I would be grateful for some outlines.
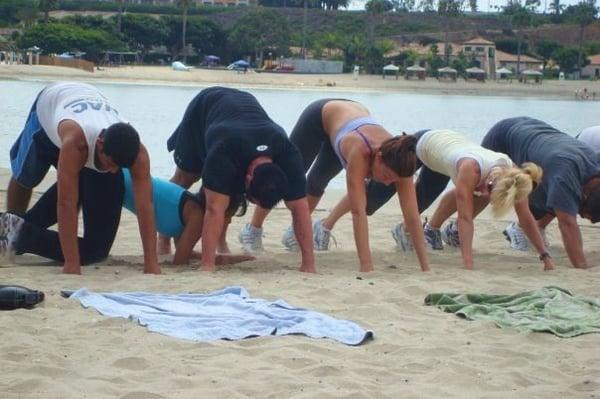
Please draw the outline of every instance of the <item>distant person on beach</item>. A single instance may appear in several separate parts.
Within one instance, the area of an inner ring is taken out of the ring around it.
[[[205,211],[205,197],[202,189],[197,196],[175,184],[158,178],[152,177],[152,183],[154,210],[157,229],[159,233],[175,239],[175,252],[172,264],[185,264],[198,255],[192,251],[202,234],[202,223]],[[57,187],[55,183],[22,218],[11,214],[11,218],[18,220],[21,226],[17,234],[12,236],[2,250],[19,255],[29,253],[55,260],[62,261],[61,249],[52,238],[53,232],[44,228],[51,218],[56,219]],[[128,169],[122,169],[122,179],[115,179],[116,191],[122,192],[122,206],[136,215],[135,195],[131,173]],[[241,196],[231,201],[227,209],[225,223],[229,223],[233,215],[241,208],[240,214],[246,213],[245,198]],[[231,255],[226,254],[217,256],[216,264],[230,264],[255,259],[251,256],[245,255]],[[0,219],[5,218],[6,213]]]
[[[553,262],[548,256],[541,235],[527,206],[527,197],[541,178],[542,170],[534,164],[525,164],[520,168],[516,167],[508,156],[485,149],[469,140],[463,134],[449,130],[422,130],[413,135],[416,141],[417,167],[421,168],[416,184],[416,194],[419,213],[427,209],[444,191],[450,179],[456,187],[443,195],[438,206],[430,220],[426,222],[423,228],[427,245],[434,250],[443,250],[443,240],[448,246],[460,247],[465,268],[473,269],[472,243],[474,234],[474,218],[490,203],[495,216],[504,215],[513,206],[542,259],[546,270],[553,269]],[[394,187],[370,181],[367,185],[367,213],[372,214],[389,200],[395,193]],[[348,198],[343,198],[334,208],[328,217],[320,222],[329,232],[341,217],[349,211]],[[392,234],[399,248],[403,250],[412,250],[411,242],[412,232],[407,232],[404,224],[400,223],[392,229]],[[456,212],[458,212],[457,222],[449,222],[442,231],[442,224]]]
[[[429,270],[424,239],[416,202],[415,189],[412,177],[416,169],[415,138],[408,135],[394,137],[374,119],[363,105],[349,100],[337,99],[324,99],[313,102],[302,113],[289,138],[302,152],[304,170],[308,172],[307,179],[308,203],[311,214],[319,202],[329,182],[345,168],[348,197],[348,208],[352,211],[355,242],[362,272],[373,271],[373,265],[369,242],[367,214],[367,194],[365,190],[365,180],[369,179],[393,186],[399,197],[402,210],[409,230],[415,238],[415,247],[422,271]],[[254,250],[261,247],[262,225],[269,211],[257,207],[251,222],[240,232],[240,240],[247,247]],[[312,225],[315,249],[328,248],[329,234],[327,228],[319,221]],[[281,240],[288,249],[297,249],[297,238],[289,227]]]
[[[492,127],[483,140],[482,145],[486,148],[506,154],[516,162],[533,162],[543,167],[544,175],[540,185],[529,198],[529,206],[537,221],[538,226],[543,231],[553,219],[557,218],[565,249],[572,265],[578,268],[588,268],[583,248],[582,236],[577,221],[577,214],[593,223],[600,222],[600,154],[584,143],[539,120],[527,117],[519,117],[502,120]],[[528,246],[519,224],[511,223],[505,231],[513,249],[526,250]]]
[[[40,92],[31,109],[25,127],[10,151],[12,175],[8,188],[7,199],[7,214],[2,217],[1,245],[6,247],[8,238],[13,236],[23,223],[10,214],[23,215],[27,209],[33,189],[40,183],[52,165],[57,169],[57,210],[48,215],[41,215],[41,226],[45,229],[58,223],[58,232],[48,232],[45,244],[61,253],[55,257],[64,262],[63,273],[80,274],[80,265],[97,262],[107,257],[115,238],[119,223],[123,192],[116,183],[121,179],[120,169],[126,167],[131,170],[139,225],[144,251],[144,272],[159,274],[160,270],[158,263],[149,156],[135,129],[125,121],[99,90],[88,84],[73,82],[62,82],[49,85]],[[77,238],[79,208],[83,212],[84,234],[82,240]]]
[[[594,127],[589,127],[582,130],[576,137],[580,141],[585,143],[592,148],[595,152],[600,153],[600,126],[592,126]]]
[[[306,182],[300,152],[291,142],[282,128],[272,121],[253,95],[247,92],[223,87],[212,87],[201,91],[189,105],[180,124],[168,141],[168,150],[173,151],[177,168],[171,181],[187,189],[201,178],[206,196],[206,211],[203,222],[202,247],[202,270],[214,271],[217,249],[226,250],[224,222],[225,212],[232,199],[244,194],[249,201],[267,209],[272,209],[282,198],[292,214],[295,233],[299,238],[302,260],[300,271],[315,272],[309,209],[306,198]],[[162,237],[161,248],[168,249],[168,239]]]

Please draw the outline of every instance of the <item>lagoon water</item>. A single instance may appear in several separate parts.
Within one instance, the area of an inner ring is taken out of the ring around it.
[[[290,132],[303,109],[311,102],[318,99],[328,97],[353,99],[366,105],[374,116],[392,133],[411,132],[425,128],[449,128],[463,132],[478,142],[493,124],[503,118],[525,115],[541,119],[574,136],[584,128],[600,124],[599,103],[568,100],[549,100],[542,98],[441,95],[410,93],[351,92],[319,90],[267,89],[248,89],[256,96],[273,120]],[[102,90],[119,112],[137,128],[150,152],[153,174],[162,177],[170,177],[174,169],[173,157],[166,151],[166,140],[177,126],[189,101],[204,87],[200,86],[171,86],[92,83]],[[24,124],[31,105],[39,91],[45,86],[46,82],[28,81],[0,81],[0,167],[9,168],[9,150]],[[341,188],[345,185],[341,174],[332,183],[332,187]]]

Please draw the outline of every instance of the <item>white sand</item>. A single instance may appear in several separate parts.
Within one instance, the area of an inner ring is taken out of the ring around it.
[[[599,296],[600,268],[582,271],[570,268],[555,223],[548,231],[558,270],[544,273],[536,254],[511,252],[500,233],[507,221],[492,221],[486,213],[476,223],[475,253],[476,271],[463,271],[458,251],[444,251],[429,255],[433,272],[420,273],[415,257],[395,251],[389,230],[399,219],[398,206],[392,202],[370,219],[371,242],[376,272],[359,274],[349,216],[341,221],[335,231],[339,247],[317,255],[318,275],[297,273],[298,257],[281,249],[279,238],[291,219],[283,208],[273,212],[265,226],[267,252],[254,262],[227,267],[211,274],[200,273],[195,266],[176,268],[163,264],[163,276],[142,275],[141,246],[134,217],[125,212],[111,258],[99,265],[84,268],[82,276],[60,275],[60,267],[39,266],[48,262],[32,256],[19,257],[16,265],[0,260],[0,284],[19,284],[45,291],[48,299],[35,309],[1,313],[2,333],[0,343],[0,398],[300,398],[447,398],[526,398],[540,397],[591,398],[600,396],[600,363],[597,334],[562,340],[549,334],[524,334],[485,323],[465,321],[422,304],[427,293],[444,291],[463,292],[513,293],[554,284],[578,294]],[[290,303],[351,320],[375,331],[375,340],[361,347],[350,347],[328,340],[315,340],[300,336],[256,338],[237,342],[190,343],[152,333],[126,320],[107,318],[59,296],[60,290],[87,287],[95,291],[206,292],[231,285],[243,285],[254,297],[283,298]],[[188,74],[157,67],[116,68],[91,74],[66,68],[18,66],[0,66],[0,78],[101,80],[152,83],[258,85],[318,88],[335,81],[337,90],[428,90],[439,93],[569,96],[579,87],[595,88],[599,83],[550,82],[540,86],[461,83],[386,81],[376,77],[327,76],[244,74],[220,71],[193,71]],[[600,230],[585,223],[582,228],[589,264],[598,265]],[[249,215],[235,219],[230,231],[231,249],[240,250],[235,236]],[[341,193],[328,193],[322,207],[329,208]],[[0,171],[0,187],[6,187],[8,171]],[[0,209],[4,209],[4,192],[0,194]],[[326,212],[320,209],[314,217],[322,217]],[[53,181],[51,174],[42,188]]]
[[[291,219],[285,210],[274,211],[265,227],[267,253],[254,262],[235,265],[210,274],[198,272],[197,266],[177,268],[163,264],[163,276],[142,275],[141,250],[135,219],[125,212],[112,257],[98,266],[85,267],[82,276],[61,275],[59,267],[37,266],[46,262],[32,256],[19,257],[17,265],[0,262],[0,284],[20,284],[45,291],[48,299],[35,309],[2,312],[2,333],[0,343],[0,390],[2,398],[301,398],[449,398],[528,398],[539,397],[592,398],[600,395],[600,361],[597,334],[565,339],[542,333],[526,334],[480,322],[469,322],[422,304],[426,294],[439,291],[512,293],[554,284],[578,294],[599,296],[600,268],[576,271],[568,266],[555,224],[549,234],[558,269],[545,273],[535,254],[511,252],[500,232],[506,223],[477,219],[475,245],[476,271],[463,271],[458,251],[444,251],[430,255],[433,272],[420,273],[414,256],[395,252],[389,230],[398,218],[397,206],[390,204],[369,220],[376,272],[359,274],[349,217],[342,220],[335,232],[339,246],[317,256],[319,274],[310,275],[297,272],[298,257],[281,249],[278,238]],[[231,285],[244,285],[254,297],[273,299],[281,297],[290,303],[354,321],[375,331],[375,340],[361,347],[350,347],[328,340],[317,340],[299,336],[257,338],[234,342],[191,343],[152,333],[127,320],[107,318],[59,296],[60,290],[84,287],[97,291],[206,292]],[[599,230],[589,226],[582,227],[590,264],[600,262],[598,248]],[[239,249],[235,236],[249,216],[234,219],[230,239],[232,248]],[[5,188],[7,171],[3,172],[0,184]],[[329,195],[326,206],[335,198]]]

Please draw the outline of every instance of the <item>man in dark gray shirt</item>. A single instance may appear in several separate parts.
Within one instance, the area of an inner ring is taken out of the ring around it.
[[[600,222],[600,154],[595,153],[589,146],[541,121],[527,117],[508,118],[499,122],[487,133],[482,142],[482,147],[507,154],[517,164],[532,162],[542,167],[544,174],[541,184],[530,195],[530,209],[543,230],[554,217],[558,218],[559,227],[566,251],[573,266],[584,268],[588,266],[584,255],[581,233],[576,221],[577,214],[595,223]]]

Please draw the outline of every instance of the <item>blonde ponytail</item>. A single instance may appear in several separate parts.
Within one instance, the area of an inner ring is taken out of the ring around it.
[[[505,214],[513,207],[515,202],[519,202],[526,198],[536,186],[540,183],[543,173],[542,168],[533,163],[528,162],[523,164],[520,169],[516,167],[508,168],[503,168],[493,172],[492,178],[495,182],[490,199],[493,213],[495,217],[499,217]]]

